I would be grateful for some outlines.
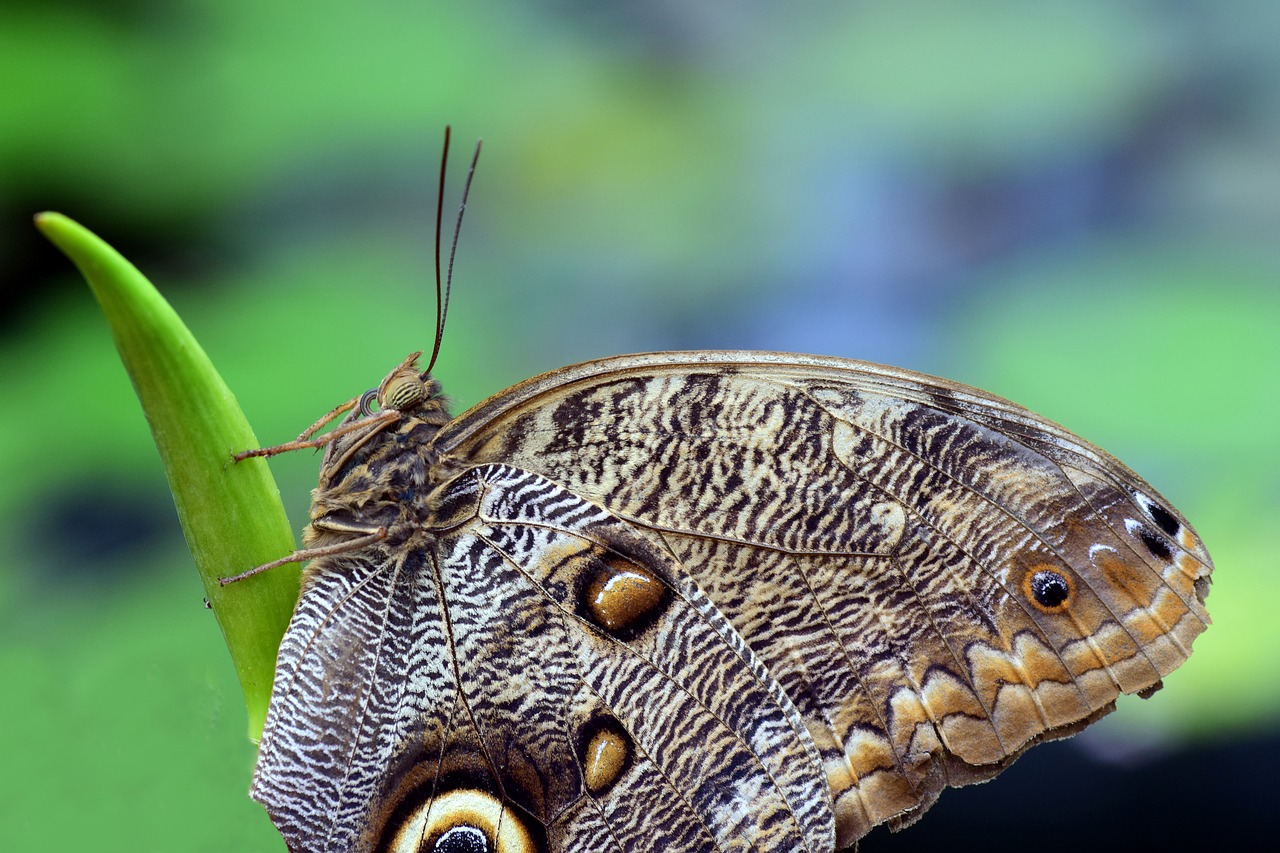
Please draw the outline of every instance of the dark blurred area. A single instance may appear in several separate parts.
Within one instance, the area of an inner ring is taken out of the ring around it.
[[[57,209],[94,230],[147,273],[189,322],[266,443],[289,439],[334,404],[373,385],[409,351],[429,346],[434,314],[430,284],[435,177],[443,125],[454,125],[456,166],[478,136],[486,141],[462,233],[448,330],[437,373],[461,409],[533,373],[616,352],[692,348],[755,348],[832,354],[890,363],[981,386],[1056,419],[1131,464],[1193,522],[1217,561],[1211,627],[1188,662],[1149,703],[1129,697],[1115,715],[1073,741],[1036,748],[993,783],[948,793],[916,827],[866,838],[866,852],[942,843],[961,849],[1155,846],[1174,850],[1269,837],[1280,710],[1280,641],[1269,606],[1280,594],[1268,543],[1280,513],[1280,242],[1280,5],[1272,3],[945,2],[768,4],[544,2],[503,7],[428,2],[6,2],[0,6],[0,380],[7,402],[0,433],[0,709],[0,849],[283,850],[247,788],[253,757],[236,682],[183,543],[148,431],[100,315],[74,268],[31,227],[34,212]],[[293,519],[301,526],[319,460],[301,453],[271,462]]]

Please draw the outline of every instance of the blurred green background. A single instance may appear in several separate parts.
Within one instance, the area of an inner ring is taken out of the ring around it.
[[[486,143],[463,231],[447,336],[436,372],[461,409],[532,373],[615,352],[691,348],[758,348],[832,354],[892,363],[982,386],[1047,414],[1126,460],[1192,519],[1215,557],[1214,627],[1152,702],[1129,698],[1116,715],[1071,742],[1036,749],[993,784],[946,794],[920,825],[896,837],[877,829],[865,851],[964,837],[989,849],[1080,835],[1080,841],[1243,839],[1274,812],[1280,713],[1280,636],[1271,611],[1280,583],[1264,541],[1277,530],[1280,336],[1280,4],[1259,0],[1175,2],[636,3],[542,2],[496,5],[399,0],[248,3],[241,0],[7,0],[0,8],[0,389],[0,762],[0,850],[282,851],[265,815],[245,795],[253,759],[236,680],[182,541],[147,428],[87,287],[30,225],[33,212],[59,209],[112,242],[166,293],[221,369],[264,442],[286,441],[334,404],[372,386],[411,349],[429,348],[434,312],[430,286],[432,209],[442,127],[454,124],[456,166],[479,135]],[[318,460],[305,452],[271,462],[299,527]]]

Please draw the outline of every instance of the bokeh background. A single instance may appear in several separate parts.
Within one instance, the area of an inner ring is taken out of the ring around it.
[[[616,352],[682,348],[768,348],[879,360],[972,383],[1031,406],[1107,448],[1138,470],[1195,523],[1218,562],[1210,630],[1189,662],[1151,702],[1129,698],[1115,715],[1071,742],[1037,748],[994,783],[948,793],[922,823],[897,836],[877,829],[864,851],[948,842],[950,848],[1202,846],[1273,828],[1280,711],[1280,633],[1276,630],[1280,333],[1280,5],[1264,0],[1157,2],[710,2],[462,4],[412,0],[246,2],[242,0],[7,0],[0,8],[0,630],[0,849],[118,851],[279,851],[284,847],[246,791],[253,756],[234,674],[188,558],[146,425],[87,287],[30,225],[33,212],[58,209],[109,240],[158,284],[202,341],[266,443],[288,439],[335,403],[371,386],[409,350],[429,347],[433,323],[430,266],[435,177],[443,125],[455,126],[455,191],[473,138],[486,143],[463,230],[444,352],[436,372],[462,408],[532,373]],[[317,458],[301,453],[272,462],[294,522],[303,523]]]

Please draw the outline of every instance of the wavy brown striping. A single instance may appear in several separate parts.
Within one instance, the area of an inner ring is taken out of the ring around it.
[[[829,850],[850,845],[878,823],[915,821],[946,786],[990,779],[1034,743],[1071,734],[1110,711],[1119,693],[1149,693],[1184,659],[1209,620],[1203,605],[1212,563],[1190,526],[1138,476],[1101,450],[1010,402],[944,380],[839,358],[704,352],[628,356],[591,362],[530,379],[447,423],[437,385],[408,362],[381,385],[398,417],[351,428],[328,446],[307,542],[328,547],[378,529],[379,541],[314,561],[282,651],[253,789],[294,850]]]

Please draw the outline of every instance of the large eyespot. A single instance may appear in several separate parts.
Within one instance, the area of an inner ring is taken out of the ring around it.
[[[523,820],[514,809],[507,807],[495,796],[482,790],[464,788],[446,792],[421,804],[398,828],[383,849],[393,853],[532,853],[538,849]]]
[[[1026,597],[1044,612],[1055,613],[1063,611],[1070,603],[1073,593],[1072,580],[1064,573],[1051,565],[1039,565],[1031,568],[1025,573],[1023,581],[1023,590]]]

